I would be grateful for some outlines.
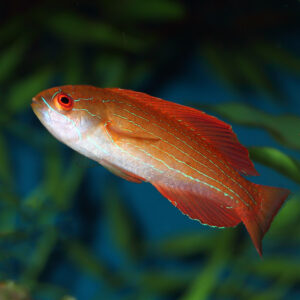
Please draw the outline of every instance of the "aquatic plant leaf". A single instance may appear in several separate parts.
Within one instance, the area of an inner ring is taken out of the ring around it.
[[[231,66],[235,63],[232,58],[227,51],[220,46],[215,44],[204,44],[200,49],[201,58],[204,57],[213,67],[214,71],[221,81],[225,83],[231,90],[235,92],[239,92],[238,78],[235,69]]]
[[[0,287],[0,299],[3,300],[29,300],[31,299],[26,288],[22,286],[18,285],[12,281],[4,281],[6,282],[1,282]]]
[[[70,165],[63,175],[63,178],[61,182],[62,184],[60,191],[59,195],[58,193],[57,204],[59,205],[59,209],[64,210],[69,209],[70,206],[74,197],[77,192],[78,188],[86,170],[88,165],[88,161],[87,159],[76,154],[74,154],[71,161]]]
[[[48,283],[40,281],[38,281],[34,287],[32,293],[34,297],[34,299],[59,299],[61,300],[64,296],[69,294],[66,288],[65,288],[61,286]]]
[[[43,184],[41,184],[32,190],[26,198],[22,200],[22,205],[25,209],[29,209],[31,212],[36,211],[34,212],[38,212],[42,209],[46,199],[48,195],[47,196],[47,192],[45,192],[45,188]]]
[[[104,55],[106,54],[102,55],[96,60],[95,65],[96,72],[99,76],[100,79],[101,77],[101,86],[104,87],[118,86],[119,87],[123,86],[123,80],[125,79],[126,67],[126,62],[124,58],[119,56],[113,55]]]
[[[62,182],[63,170],[63,164],[62,157],[59,151],[59,145],[56,143],[52,143],[46,148],[45,171],[44,179],[45,185],[45,189],[47,190],[47,194],[50,195],[59,208],[59,200],[61,193],[61,189],[63,186]]]
[[[29,108],[29,105],[31,102],[32,97],[42,90],[44,90],[48,85],[51,78],[53,74],[53,70],[49,69],[45,69],[40,71],[38,71],[32,74],[13,84],[8,96],[8,102],[7,100],[8,109],[11,113],[15,113],[19,112],[25,108]]]
[[[49,194],[52,198],[56,205],[59,210],[63,210],[68,209],[72,199],[76,192],[80,184],[79,184],[83,176],[87,166],[85,158],[79,156],[75,153],[72,157],[71,161],[68,167],[64,167],[63,161],[59,151],[59,146],[57,143],[53,143],[45,148],[47,153],[46,157],[45,180],[45,186]]]
[[[119,9],[114,6],[115,13],[122,13],[123,17],[130,22],[142,21],[143,23],[148,21],[157,22],[168,22],[181,19],[185,13],[185,8],[180,2],[167,0],[153,0],[149,2],[147,1],[131,0],[129,1],[125,1],[124,5],[120,5]]]
[[[289,229],[293,231],[298,225],[298,224],[300,217],[300,195],[296,193],[296,195],[291,196],[280,211],[274,220],[271,227],[269,231],[269,236],[276,235],[276,234],[283,238],[292,239],[295,237],[286,234],[289,230]]]
[[[285,69],[289,71],[293,71],[297,73],[300,73],[300,60],[292,51],[285,49],[285,47],[281,44],[282,45],[268,43],[268,42],[261,41],[253,44],[251,48],[255,51],[255,53],[261,57],[265,61],[271,64],[271,65],[275,65]]]
[[[148,293],[153,292],[161,294],[170,294],[177,293],[185,289],[195,274],[184,274],[177,272],[166,271],[156,270],[149,270],[144,272],[139,277],[139,285],[142,289]]]
[[[69,13],[57,13],[49,16],[44,21],[49,29],[56,35],[61,36],[64,40],[68,40],[79,43],[84,43],[82,42],[98,44],[109,47],[114,47],[136,52],[143,49],[147,44],[147,39],[139,39],[134,37],[127,33],[125,41],[124,38],[123,33],[114,28],[110,25],[102,22],[85,19],[78,15]]]
[[[288,297],[288,292],[290,288],[291,287],[287,284],[283,285],[282,283],[281,285],[277,283],[275,286],[273,284],[272,287],[261,292],[257,292],[253,295],[250,297],[247,298],[250,300],[278,300],[287,299]]]
[[[22,32],[22,28],[24,20],[24,14],[20,14],[16,17],[7,19],[7,22],[1,25],[0,38],[0,44],[1,46],[12,40],[12,36],[16,41],[21,32],[23,36],[27,33],[29,33],[29,31],[25,32]]]
[[[0,54],[0,83],[1,83],[9,78],[23,59],[23,57],[28,46],[28,40],[23,38],[21,38],[13,43],[10,47],[8,47],[3,51]]]
[[[143,253],[143,241],[140,234],[139,229],[138,222],[133,215],[129,210],[124,203],[125,199],[121,199],[120,195],[115,187],[111,184],[107,188],[105,192],[105,202],[106,212],[111,231],[112,231],[112,237],[119,249],[123,250],[127,257],[131,259],[138,259]]]
[[[7,207],[6,205],[5,209],[1,209],[0,216],[0,236],[4,236],[15,231],[17,226],[16,223],[18,215],[18,212],[17,212],[15,207]]]
[[[83,80],[83,72],[81,56],[82,56],[81,50],[77,43],[72,43],[74,44],[68,45],[66,46],[64,60],[63,68],[64,74],[64,84],[81,84]]]
[[[98,256],[97,257],[91,253],[89,249],[78,241],[65,241],[65,248],[68,254],[68,258],[72,260],[81,270],[95,276],[100,279],[104,281],[111,286],[116,287],[120,286],[122,284],[123,280],[118,274],[114,272],[106,262]]]
[[[218,234],[211,232],[205,233],[197,232],[199,233],[185,233],[185,234],[167,238],[161,241],[156,245],[152,251],[157,254],[161,256],[169,257],[181,257],[183,258],[200,254],[205,253],[211,249],[216,242]]]
[[[239,72],[244,79],[247,84],[251,85],[259,92],[268,94],[274,98],[279,98],[284,99],[277,87],[274,86],[273,82],[269,79],[260,63],[254,59],[245,54],[243,56],[240,52],[239,54],[237,54],[235,59]]]
[[[219,297],[216,299],[251,299],[255,300],[258,299],[265,300],[263,299],[275,300],[279,300],[284,299],[284,296],[289,287],[286,283],[285,285],[278,283],[272,284],[270,288],[264,288],[263,291],[255,286],[247,285],[247,279],[249,275],[241,269],[239,269],[237,274],[230,274],[222,283],[215,292]]]
[[[10,158],[8,146],[6,142],[6,140],[1,131],[0,134],[0,181],[6,188],[8,187],[12,187],[13,183],[13,176],[11,167],[10,162]]]
[[[58,236],[56,230],[53,228],[48,228],[40,237],[37,244],[36,248],[32,252],[30,257],[24,257],[24,261],[26,264],[22,274],[22,282],[26,283],[26,285],[30,287],[34,287],[39,276],[44,269],[46,265],[50,255],[57,241]]]
[[[256,127],[265,129],[273,138],[282,144],[291,148],[298,150],[300,150],[300,140],[299,135],[300,121],[300,117],[293,115],[271,115],[263,112],[257,109],[245,104],[236,102],[231,102],[215,105],[206,105],[201,107],[208,110],[218,114],[231,122],[238,124],[252,127]]]
[[[296,182],[300,184],[300,161],[297,160],[291,157],[279,150],[274,148],[268,147],[251,147],[248,148],[250,155],[251,159],[255,160],[257,162],[262,164],[275,170]]]
[[[65,296],[60,300],[76,300],[76,298],[72,296]]]
[[[211,249],[211,254],[210,259],[207,260],[207,263],[196,278],[194,279],[184,295],[179,300],[200,300],[209,299],[212,292],[218,284],[220,275],[227,263],[229,258],[232,251],[232,246],[231,248],[234,232],[232,229],[226,229],[219,237],[215,244],[214,248]]]
[[[275,278],[279,278],[284,281],[292,284],[300,281],[300,262],[298,258],[289,256],[291,257],[286,258],[280,257],[269,257],[258,263],[256,262],[252,262],[247,264],[247,270],[248,270],[258,275],[273,279]]]

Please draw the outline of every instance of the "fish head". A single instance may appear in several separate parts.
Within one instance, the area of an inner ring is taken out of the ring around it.
[[[99,124],[103,119],[101,116],[101,103],[94,98],[93,90],[85,86],[75,86],[70,85],[66,86],[63,86],[51,88],[43,91],[33,97],[31,106],[34,112],[41,122],[54,137],[63,142],[69,145],[74,142],[81,141],[84,135],[88,134],[90,130]]]

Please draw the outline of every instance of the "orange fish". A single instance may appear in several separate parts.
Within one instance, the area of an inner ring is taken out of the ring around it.
[[[287,189],[259,185],[248,181],[241,175],[259,175],[249,158],[247,149],[241,145],[229,125],[216,118],[196,109],[170,102],[139,92],[115,88],[99,88],[82,85],[74,86],[68,85],[54,88],[43,91],[33,98],[32,107],[35,113],[46,128],[59,140],[80,153],[96,161],[120,177],[138,183],[143,181],[150,182],[165,197],[184,214],[207,225],[219,227],[232,227],[243,222],[259,254],[262,255],[262,239],[279,209],[289,194]]]

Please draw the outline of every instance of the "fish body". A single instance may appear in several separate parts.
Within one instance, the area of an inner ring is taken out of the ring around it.
[[[274,217],[289,193],[286,189],[258,185],[250,182],[243,175],[258,175],[248,155],[247,149],[241,145],[229,125],[216,118],[198,110],[150,96],[146,94],[127,90],[112,88],[98,88],[90,86],[73,86],[69,85],[49,89],[38,94],[33,100],[32,106],[35,113],[48,130],[59,140],[80,153],[96,161],[117,175],[131,181],[139,183],[145,181],[153,185],[182,212],[192,218],[210,226],[223,227],[233,227],[243,221],[258,252],[262,253],[261,242]]]

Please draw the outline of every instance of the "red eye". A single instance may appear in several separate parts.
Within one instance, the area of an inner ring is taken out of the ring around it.
[[[73,100],[70,96],[63,93],[59,93],[61,94],[56,95],[55,99],[57,103],[58,107],[59,108],[65,110],[71,110],[73,108],[73,104],[74,104]]]

